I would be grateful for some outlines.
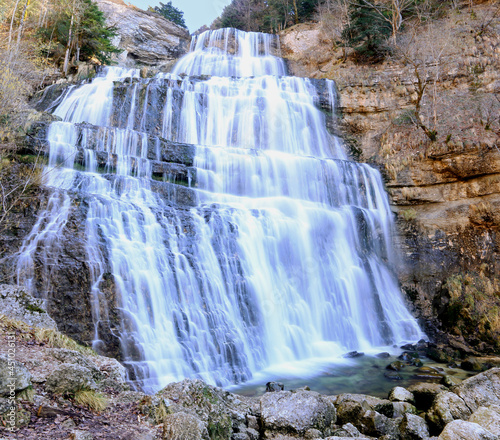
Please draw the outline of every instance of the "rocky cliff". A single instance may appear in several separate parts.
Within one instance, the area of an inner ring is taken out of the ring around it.
[[[121,65],[132,67],[139,65],[146,65],[167,68],[172,65],[174,60],[186,53],[189,47],[190,37],[188,31],[165,19],[159,14],[141,10],[131,5],[126,5],[122,0],[97,0],[98,7],[106,14],[107,24],[116,28],[118,34],[113,43],[123,51],[117,58],[117,62]]]
[[[355,65],[342,49],[335,45],[333,34],[322,23],[297,25],[282,34],[282,50],[291,72],[297,75],[336,79],[339,92],[338,111],[344,138],[353,155],[376,166],[384,176],[394,211],[397,216],[399,252],[404,256],[399,278],[418,315],[424,319],[430,334],[437,335],[441,330],[451,334],[451,343],[463,349],[463,341],[480,350],[498,350],[500,337],[499,313],[500,307],[500,161],[499,138],[500,93],[499,58],[500,51],[499,26],[493,3],[487,3],[475,7],[473,14],[465,9],[451,12],[420,32],[417,42],[420,49],[406,52],[407,59],[396,53],[383,63],[375,65]],[[422,119],[436,130],[436,138],[432,141],[415,123],[415,107],[418,97],[418,74],[423,75],[427,84]],[[438,44],[441,55],[432,71],[426,63],[419,63],[418,55],[423,49],[436,50]]]

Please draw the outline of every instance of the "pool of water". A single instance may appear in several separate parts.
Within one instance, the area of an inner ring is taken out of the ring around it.
[[[397,361],[401,351],[391,352],[388,357],[379,357],[375,354],[366,354],[360,357],[339,360],[339,359],[321,363],[313,360],[295,364],[279,366],[266,370],[255,376],[251,382],[234,386],[229,389],[231,392],[247,396],[260,396],[266,391],[266,383],[271,381],[283,383],[285,390],[292,390],[307,386],[312,390],[328,395],[335,395],[345,393],[366,394],[386,399],[391,389],[396,386],[408,387],[412,384],[420,382],[430,382],[439,383],[443,375],[450,375],[463,380],[473,375],[459,368],[450,368],[443,364],[438,364],[421,356],[424,368],[410,365],[405,365],[400,371],[396,372],[386,368],[390,364]],[[386,373],[392,374],[397,373],[399,380],[387,378]]]

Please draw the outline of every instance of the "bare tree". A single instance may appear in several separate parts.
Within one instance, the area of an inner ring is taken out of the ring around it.
[[[449,55],[451,35],[444,29],[439,28],[434,24],[430,24],[425,27],[416,27],[399,39],[394,51],[410,68],[413,75],[416,97],[414,103],[414,117],[413,122],[424,131],[428,138],[433,141],[437,139],[437,130],[439,119],[439,114],[438,110],[441,99],[438,88],[438,83],[442,80],[443,72]]]

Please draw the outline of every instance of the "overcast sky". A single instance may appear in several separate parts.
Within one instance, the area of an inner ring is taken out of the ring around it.
[[[193,33],[203,25],[210,25],[215,18],[219,16],[225,6],[229,4],[232,0],[172,0],[172,5],[184,12],[185,21],[191,33]],[[127,3],[130,3],[142,9],[146,10],[150,6],[154,7],[159,5],[160,1],[164,4],[168,3],[169,0],[123,0]]]

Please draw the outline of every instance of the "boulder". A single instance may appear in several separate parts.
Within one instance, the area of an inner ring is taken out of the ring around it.
[[[375,411],[372,410],[365,412],[361,419],[361,426],[360,431],[364,434],[377,437],[385,436],[386,435],[392,438],[398,438],[398,428],[400,420],[396,419],[392,419],[385,416]]]
[[[95,389],[96,385],[93,379],[91,370],[87,368],[78,365],[63,363],[52,372],[47,379],[45,386],[46,391],[59,394],[74,393],[77,391],[87,389]]]
[[[498,440],[498,436],[486,430],[476,423],[460,420],[456,420],[446,425],[442,433],[439,435],[438,440]]]
[[[393,412],[392,417],[395,418],[401,417],[405,414],[409,413],[410,414],[417,414],[417,410],[416,407],[408,402],[392,402],[393,408]]]
[[[86,368],[91,371],[93,376],[94,380],[98,380],[101,375],[99,368],[86,356],[79,352],[75,350],[66,349],[62,348],[53,348],[48,350],[51,356],[63,363],[70,364],[76,364],[82,367]]]
[[[433,402],[436,395],[443,391],[447,391],[447,388],[442,385],[437,384],[433,383],[428,383],[422,382],[410,386],[408,389],[414,396],[415,400],[415,406],[420,410],[427,411],[431,406]]]
[[[402,387],[394,387],[390,392],[388,398],[391,401],[415,403],[414,395],[411,392],[406,389]]]
[[[29,387],[31,383],[31,375],[25,366],[19,362],[6,356],[0,355],[0,396],[12,397],[12,393],[19,392]]]
[[[463,381],[463,380],[451,375],[446,375],[441,379],[441,383],[446,386],[450,388],[461,384]]]
[[[170,414],[165,417],[163,421],[163,437],[172,440],[201,440],[208,436],[207,425],[195,416],[182,412]]]
[[[188,51],[190,38],[189,32],[158,14],[142,10],[133,6],[126,5],[122,0],[97,0],[98,7],[105,13],[107,25],[116,27],[117,35],[113,43],[123,51],[118,57],[118,63],[130,66],[143,65],[168,66],[170,62],[178,58]]]
[[[462,369],[469,371],[480,372],[484,370],[483,365],[478,359],[473,357],[470,357],[462,361],[460,365]]]
[[[401,422],[399,426],[399,431],[401,440],[420,440],[425,439],[429,437],[429,430],[427,425],[424,419],[416,415],[406,413],[403,417]]]
[[[0,310],[2,314],[12,319],[20,321],[32,326],[43,328],[51,328],[56,329],[56,323],[46,312],[43,305],[43,300],[34,298],[22,288],[10,285],[0,285]]]
[[[485,429],[500,436],[500,405],[491,405],[488,407],[479,407],[471,416],[468,421],[471,422],[476,423]]]
[[[463,400],[453,392],[442,392],[437,395],[433,403],[431,408],[427,414],[428,421],[437,430],[441,431],[448,422],[459,419],[466,420],[470,417],[471,412]]]
[[[296,392],[284,391],[266,394],[262,397],[260,402],[261,416],[263,426],[266,431],[276,431],[286,433],[294,433],[303,434],[309,429],[317,429],[327,435],[332,424],[336,423],[336,411],[333,405],[326,397],[322,396],[317,392],[301,390]]]
[[[461,397],[469,408],[474,411],[481,406],[488,406],[492,404],[500,405],[500,368],[494,368],[479,374],[463,381],[462,384],[452,389],[459,397]]]

